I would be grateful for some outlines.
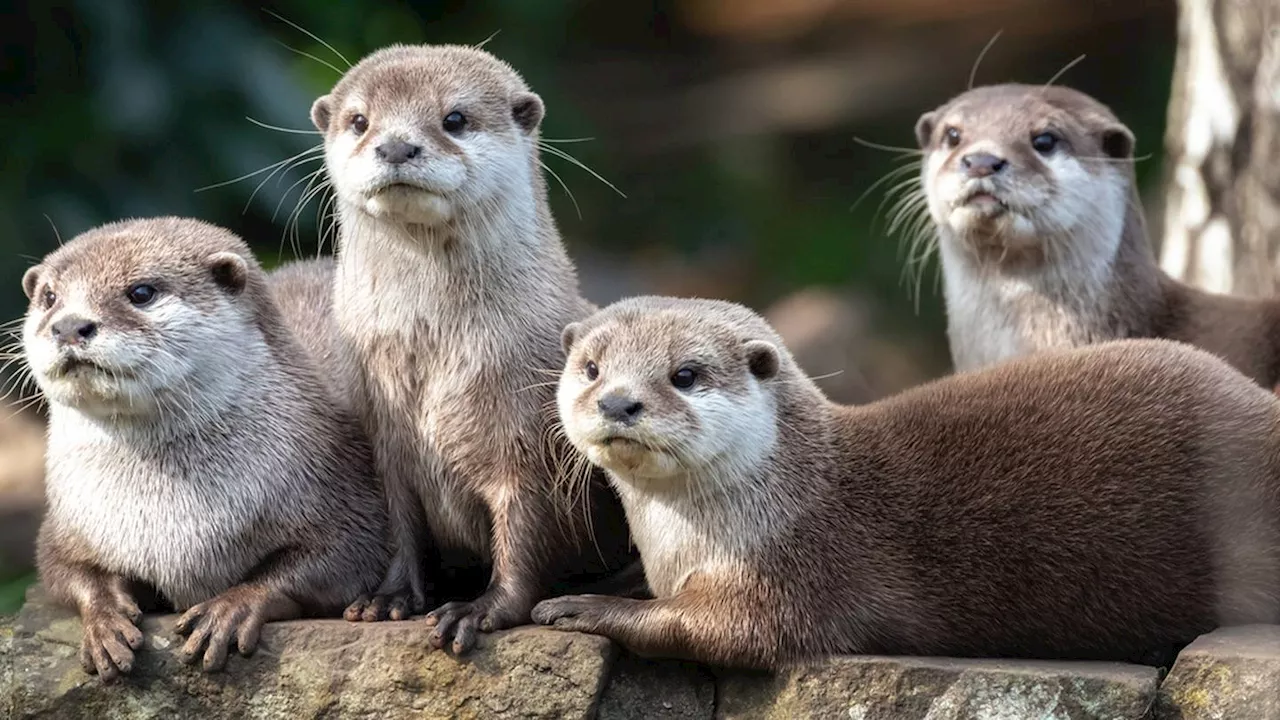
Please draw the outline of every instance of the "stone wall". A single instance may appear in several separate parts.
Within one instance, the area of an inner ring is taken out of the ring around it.
[[[1149,718],[1280,720],[1280,627],[1232,628],[1207,635],[1186,649],[1164,681],[1156,668],[1124,664],[867,657],[844,657],[778,675],[712,671],[689,663],[642,661],[600,637],[538,628],[522,628],[483,637],[478,651],[462,661],[427,647],[423,628],[415,621],[357,625],[338,620],[273,623],[264,628],[260,650],[250,658],[232,657],[225,672],[208,676],[175,660],[174,616],[149,617],[143,622],[147,639],[131,677],[106,687],[83,672],[78,664],[79,622],[71,613],[49,606],[35,589],[21,613],[0,623],[0,717],[66,719],[220,719],[581,718],[629,719],[762,718],[846,718],[850,720],[1035,720],[1096,718],[1110,720]]]

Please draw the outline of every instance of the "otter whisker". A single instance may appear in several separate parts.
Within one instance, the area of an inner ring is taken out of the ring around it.
[[[296,23],[285,18],[281,15],[270,10],[264,8],[264,12],[287,24],[297,30],[301,32],[322,45],[329,50],[345,64],[349,70],[352,66],[352,63],[332,45],[315,34]],[[340,76],[343,73],[339,71]]]
[[[920,170],[921,162],[908,160],[906,164],[890,170],[883,175],[866,189],[855,201],[850,208],[851,212],[857,208],[861,202],[873,192],[878,187],[897,178],[902,174]]]
[[[242,214],[246,214],[254,199],[263,186],[274,177],[278,171],[280,173],[278,183],[287,175],[289,171],[308,163],[324,159],[318,156],[313,156],[297,160],[282,169],[278,168],[260,182],[255,188],[246,201]],[[293,185],[282,196],[282,203],[285,196],[286,198]],[[273,221],[275,216],[275,212],[278,212],[279,204],[273,214]],[[318,171],[323,173],[323,167]]]
[[[553,145],[545,145],[539,142],[539,147],[544,151],[550,154],[561,158],[575,165],[581,169],[587,172],[625,199],[627,196],[615,186],[595,171],[565,151]]]
[[[1048,82],[1045,83],[1044,88],[1046,89],[1051,86],[1069,70],[1073,67],[1081,62],[1086,58],[1086,54],[1081,54],[1067,64],[1050,78]]]
[[[501,29],[495,31],[485,39],[479,43],[473,46],[477,49],[482,49],[500,33]]]
[[[295,155],[267,166],[256,171],[229,180],[216,183],[195,189],[195,192],[202,192],[233,184],[249,178],[254,177],[263,173],[272,171],[310,153],[318,151],[323,151],[323,146],[318,145],[303,151]]]
[[[249,116],[245,116],[246,120],[262,128],[285,133],[312,135],[320,135],[322,134],[319,130],[296,129],[272,125],[255,119]]]
[[[539,165],[557,181],[564,190],[571,200],[578,218],[582,219],[580,208],[573,194],[558,174],[553,170],[544,162],[539,159]]]
[[[543,137],[539,139],[539,143],[548,143],[563,144],[587,142],[595,140],[595,137],[570,138],[556,139]]]
[[[973,65],[970,72],[967,85],[967,90],[972,90],[973,88],[977,72],[985,56],[994,45],[1003,32],[1002,28],[993,35],[980,52]]]
[[[854,142],[869,148],[906,155],[911,155],[922,156],[926,154],[923,150],[916,148],[899,147],[881,144],[865,140],[857,136],[853,137]]]
[[[50,225],[55,235],[56,240],[60,248],[64,244],[61,236],[54,222],[50,216],[46,213],[42,215],[46,218],[46,219]]]

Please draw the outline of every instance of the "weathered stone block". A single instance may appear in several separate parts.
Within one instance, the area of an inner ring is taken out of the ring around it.
[[[1254,625],[1220,629],[1202,636],[1182,651],[1161,688],[1154,716],[1162,720],[1280,720],[1280,626]]]
[[[231,657],[224,672],[210,675],[180,663],[174,654],[178,644],[173,615],[147,617],[142,625],[147,638],[131,675],[107,687],[82,671],[77,658],[81,632],[78,618],[33,596],[18,617],[0,621],[0,717],[75,720],[200,718],[206,720],[349,718],[361,720],[411,718],[593,718],[616,650],[608,640],[595,636],[526,627],[481,638],[480,648],[462,660],[428,647],[425,627],[418,621],[354,624],[339,620],[314,620],[267,624],[258,650],[252,658]]]
[[[611,678],[600,703],[598,718],[602,720],[710,720],[714,713],[716,689],[714,676],[705,668],[693,663],[663,660],[656,661],[641,658],[623,652],[614,665]]]
[[[1144,717],[1156,697],[1158,670],[1136,665],[1099,663],[946,659],[940,658],[854,656],[837,658],[773,677],[753,674],[725,674],[721,677],[717,718],[734,719],[844,718],[850,720],[1138,720]]]

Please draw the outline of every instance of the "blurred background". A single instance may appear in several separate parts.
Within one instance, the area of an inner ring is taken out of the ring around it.
[[[347,62],[301,29],[320,37],[351,62],[388,43],[479,43],[520,70],[548,107],[543,137],[592,140],[558,144],[625,194],[625,198],[564,158],[543,157],[573,196],[551,177],[552,206],[589,298],[600,304],[641,291],[739,300],[769,314],[810,372],[834,398],[863,402],[944,374],[949,367],[935,262],[919,270],[920,283],[907,283],[901,237],[887,233],[886,192],[895,182],[872,186],[911,158],[856,143],[856,139],[913,149],[916,117],[964,90],[982,48],[1001,31],[977,71],[977,83],[1044,82],[1083,53],[1060,80],[1108,103],[1138,137],[1138,174],[1156,237],[1161,214],[1162,143],[1177,44],[1175,0],[698,0],[579,2],[548,0],[253,2],[86,0],[70,3],[17,3],[3,11],[0,134],[0,321],[19,317],[26,308],[19,277],[58,243],[105,221],[170,213],[203,218],[240,232],[268,265],[318,251],[318,196],[299,208],[313,164],[209,188],[291,158],[320,140],[316,135],[272,130],[250,121],[310,132],[309,104],[334,84]],[[31,578],[31,543],[41,500],[41,433],[38,405],[0,424],[0,612],[14,609]],[[30,398],[29,386],[8,393],[11,406]]]

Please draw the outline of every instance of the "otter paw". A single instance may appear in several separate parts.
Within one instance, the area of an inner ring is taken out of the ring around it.
[[[187,636],[187,640],[177,655],[184,663],[191,664],[202,657],[202,667],[207,672],[219,671],[225,666],[230,646],[234,642],[240,654],[247,657],[256,649],[262,627],[265,622],[263,603],[253,601],[230,592],[190,608],[179,620],[175,628],[181,635]]]
[[[531,613],[531,618],[535,623],[552,626],[559,629],[583,632],[592,632],[599,624],[604,612],[615,598],[599,595],[571,595],[545,600],[534,607]]]
[[[142,647],[143,635],[125,607],[92,612],[82,620],[84,632],[79,655],[79,659],[86,672],[98,675],[103,682],[110,683],[122,674],[131,672],[134,660],[134,651]]]
[[[425,603],[415,599],[411,592],[386,594],[362,595],[344,610],[344,619],[353,622],[374,622],[386,620],[400,621],[405,620],[425,609]]]
[[[427,614],[425,622],[433,629],[428,638],[432,646],[439,649],[448,645],[454,654],[462,654],[474,647],[478,632],[490,632],[511,627],[525,621],[528,617],[528,610],[520,608],[518,603],[504,602],[489,592],[472,602],[450,602]]]

